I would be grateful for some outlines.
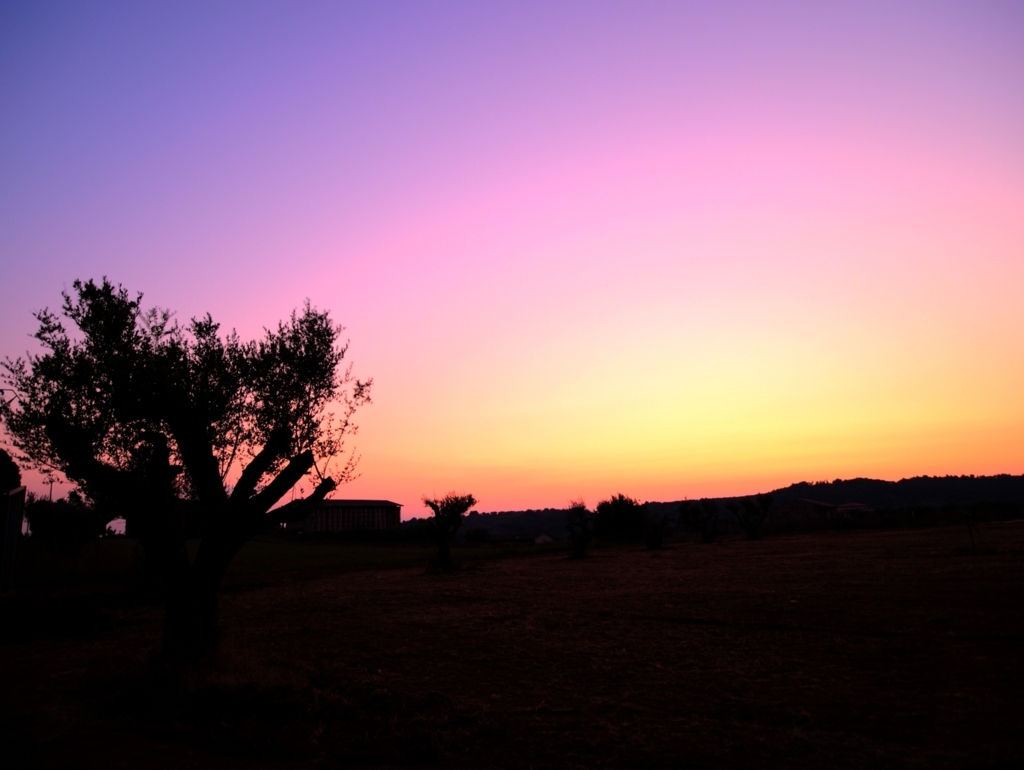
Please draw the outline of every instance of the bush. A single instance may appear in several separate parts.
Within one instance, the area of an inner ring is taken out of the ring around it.
[[[489,538],[489,531],[484,528],[473,528],[475,529],[468,530],[465,535],[465,540],[470,543],[481,544],[488,542]]]
[[[89,541],[105,534],[107,521],[90,506],[75,492],[71,492],[67,498],[55,501],[37,498],[31,494],[26,502],[25,513],[32,538],[39,538],[53,553],[71,557],[76,556]]]
[[[582,500],[570,502],[570,507],[565,513],[565,520],[572,546],[571,559],[585,559],[586,549],[592,537],[593,517]]]
[[[646,513],[643,505],[637,501],[622,494],[618,494],[598,504],[594,519],[594,534],[600,540],[617,543],[637,542],[642,538],[646,524]]]
[[[433,519],[421,518],[402,522],[398,534],[398,539],[403,542],[421,543],[434,542],[436,539],[436,528]]]

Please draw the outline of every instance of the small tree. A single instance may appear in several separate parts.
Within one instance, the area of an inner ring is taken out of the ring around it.
[[[646,519],[644,506],[636,500],[619,493],[597,504],[594,520],[594,532],[598,540],[619,543],[637,542],[643,535]]]
[[[439,499],[424,498],[423,502],[433,511],[435,532],[438,549],[438,553],[434,567],[441,571],[449,571],[454,569],[450,546],[451,539],[461,526],[464,516],[477,502],[472,494],[460,495],[450,493]]]
[[[738,514],[738,518],[749,539],[758,539],[760,535],[760,529],[768,518],[773,499],[771,494],[759,494],[752,498],[742,498],[741,503],[741,509]]]
[[[719,513],[718,505],[713,501],[705,498],[695,503],[691,501],[685,501],[681,504],[679,517],[682,526],[699,537],[702,542],[711,544],[717,537],[717,520]]]
[[[565,513],[566,526],[570,537],[572,550],[570,558],[575,559],[585,558],[587,547],[592,538],[593,532],[593,517],[582,500],[570,501],[570,507]]]
[[[209,315],[181,328],[167,311],[142,311],[140,298],[104,279],[101,283],[75,281],[73,297],[65,293],[62,313],[79,331],[71,336],[58,315],[46,309],[36,314],[43,354],[6,362],[4,381],[16,394],[15,401],[0,401],[0,416],[22,456],[44,472],[59,473],[77,485],[108,521],[122,516],[145,550],[146,562],[164,587],[166,604],[163,657],[177,669],[210,659],[219,644],[217,589],[231,560],[254,535],[283,521],[305,518],[338,484],[353,478],[358,457],[345,450],[345,437],[357,431],[352,419],[357,408],[369,402],[370,381],[353,380],[350,368],[340,368],[348,346],[338,342],[342,328],[309,305],[256,341],[244,342],[234,333],[223,336]],[[312,494],[274,509],[287,493],[308,474],[316,482]],[[186,532],[201,539],[193,560],[185,547]],[[192,500],[195,515],[186,527],[180,500]],[[341,466],[329,471],[330,463],[340,458]]]

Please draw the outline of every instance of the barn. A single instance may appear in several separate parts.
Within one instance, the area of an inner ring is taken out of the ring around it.
[[[304,521],[288,523],[287,530],[294,531],[318,533],[323,532],[377,531],[396,529],[400,526],[400,504],[384,500],[323,500]]]

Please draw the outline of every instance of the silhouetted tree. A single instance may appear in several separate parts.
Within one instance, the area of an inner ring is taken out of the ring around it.
[[[746,532],[749,539],[758,539],[760,535],[760,529],[768,518],[773,499],[770,494],[759,494],[752,498],[742,498],[741,507],[737,517],[741,525]]]
[[[461,495],[450,493],[439,499],[424,498],[423,502],[433,511],[436,541],[438,548],[438,555],[434,565],[436,569],[444,571],[455,569],[451,554],[450,541],[461,525],[466,512],[476,504],[476,500],[471,494]]]
[[[570,501],[570,507],[565,513],[565,520],[571,543],[572,550],[570,558],[575,559],[586,558],[586,549],[593,535],[593,518],[583,501]]]
[[[621,493],[597,504],[594,520],[595,536],[600,540],[618,543],[636,542],[641,538],[646,522],[644,506],[637,501]]]
[[[697,502],[685,501],[681,504],[679,518],[683,527],[699,536],[700,540],[705,543],[712,543],[717,537],[717,520],[719,513],[718,505],[714,501],[704,498]]]
[[[258,341],[242,342],[234,332],[223,336],[209,315],[179,327],[169,311],[142,311],[140,298],[105,280],[74,283],[74,297],[65,293],[62,313],[81,333],[69,336],[60,317],[47,309],[36,314],[43,354],[4,362],[4,379],[18,399],[0,405],[0,413],[14,444],[38,469],[61,473],[76,484],[108,521],[122,515],[145,549],[147,565],[159,576],[167,595],[163,654],[170,663],[188,665],[210,658],[218,644],[217,591],[229,562],[252,536],[281,521],[304,518],[337,484],[353,478],[357,457],[345,449],[345,438],[357,430],[351,419],[359,406],[369,402],[370,381],[361,382],[340,366],[348,346],[338,342],[342,329],[308,304]],[[270,510],[307,474],[315,479],[311,495]],[[185,546],[186,534],[202,539],[191,564]],[[186,517],[180,498],[197,501]],[[329,463],[340,459],[341,465],[329,476]]]
[[[8,492],[21,486],[21,476],[19,467],[5,450],[0,449],[0,494]]]

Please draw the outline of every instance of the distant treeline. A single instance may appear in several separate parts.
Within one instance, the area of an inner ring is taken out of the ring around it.
[[[1001,474],[994,476],[972,476],[915,477],[894,482],[862,478],[811,483],[802,482],[774,491],[773,496],[777,502],[806,498],[837,505],[854,502],[876,507],[893,508],[924,506],[932,507],[956,504],[1024,502],[1024,475]]]
[[[916,477],[893,482],[866,478],[816,482],[801,482],[771,491],[773,506],[782,506],[795,500],[810,500],[835,506],[853,503],[859,503],[874,509],[887,511],[948,508],[952,506],[976,506],[984,504],[1012,505],[1011,511],[1024,504],[1024,475],[1001,474],[994,476],[972,476]],[[462,537],[473,531],[485,530],[491,539],[531,539],[539,535],[546,534],[558,539],[566,538],[565,509],[547,508],[519,511],[506,511],[485,513],[473,512],[467,515],[460,531]],[[650,515],[676,517],[683,501],[652,502],[644,504]],[[729,531],[730,514],[726,506],[730,502],[741,498],[712,498],[721,507],[722,531]],[[403,523],[403,528],[417,528],[422,520],[413,520]],[[895,516],[894,522],[903,520],[903,516]]]

